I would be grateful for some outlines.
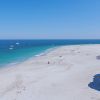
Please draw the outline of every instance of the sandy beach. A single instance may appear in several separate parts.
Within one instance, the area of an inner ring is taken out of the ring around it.
[[[100,52],[100,45],[76,45],[74,46],[63,46],[55,49],[44,55],[37,57],[34,58],[13,66],[0,69],[0,100],[100,100],[100,91],[94,88],[89,87],[90,82],[93,82],[93,76],[100,73],[100,58],[99,60]]]

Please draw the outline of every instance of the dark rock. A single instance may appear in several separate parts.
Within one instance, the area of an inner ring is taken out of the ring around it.
[[[100,56],[96,56],[96,59],[100,60]]]
[[[90,88],[100,91],[100,74],[96,74],[93,78],[93,82],[90,82],[88,85]]]

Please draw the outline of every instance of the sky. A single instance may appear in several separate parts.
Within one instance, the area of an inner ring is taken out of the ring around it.
[[[0,0],[0,39],[100,39],[100,0]]]

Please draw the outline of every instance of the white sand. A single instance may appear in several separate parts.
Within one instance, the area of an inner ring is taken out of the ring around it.
[[[66,46],[60,47],[54,50],[43,56],[38,57],[31,59],[28,60],[20,64],[5,68],[1,69],[0,72],[0,100],[100,100],[100,92],[95,90],[88,87],[88,84],[93,81],[93,76],[100,73],[100,60],[98,60],[97,61],[96,56],[100,55],[100,45],[86,45],[80,46],[76,45],[78,46]],[[48,64],[48,62],[49,60],[50,64]]]

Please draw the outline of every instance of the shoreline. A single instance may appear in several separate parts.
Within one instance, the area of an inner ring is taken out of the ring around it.
[[[82,44],[76,45],[77,44],[73,45],[63,45],[52,47],[46,50],[45,50],[42,52],[31,57],[27,58],[22,61],[18,62],[20,61],[16,62],[17,61],[7,64],[6,64],[2,66],[0,66],[0,70],[5,69],[7,69],[8,67],[8,69],[14,66],[18,66],[24,63],[29,61],[34,60],[37,58],[40,58],[41,56],[45,56],[49,53],[62,47],[69,47],[73,46],[71,47],[78,46],[89,46],[94,45],[92,46],[100,45],[100,44]]]
[[[43,56],[57,48],[59,48],[59,46],[55,46],[57,47],[52,47],[47,49],[43,51],[38,54],[35,55],[31,57],[26,58],[20,61],[13,61],[7,64],[2,65],[1,64],[0,69],[5,68],[12,66],[15,66],[30,60],[33,59],[35,59],[37,57]]]
[[[98,44],[82,44],[76,45],[78,44],[72,45],[74,44],[70,45],[72,44],[68,45],[63,45],[52,47],[46,50],[45,50],[42,52],[31,57],[26,58],[21,61],[16,61],[18,62],[14,61],[7,64],[2,65],[1,64],[0,69],[5,68],[11,66],[18,65],[31,59],[33,59],[37,57],[44,56],[50,52],[52,52],[52,51],[57,49],[61,47],[72,46],[82,46],[95,45],[100,45]]]
[[[100,56],[100,44],[94,44],[92,45],[79,45],[61,46],[54,49],[44,55],[29,59],[17,65],[12,66],[1,69],[0,70],[0,96],[1,100],[49,100],[80,100],[81,97],[81,100],[98,100],[100,97],[100,92],[96,90],[89,87],[89,83],[93,81],[93,76],[100,73],[100,60],[95,57]]]

